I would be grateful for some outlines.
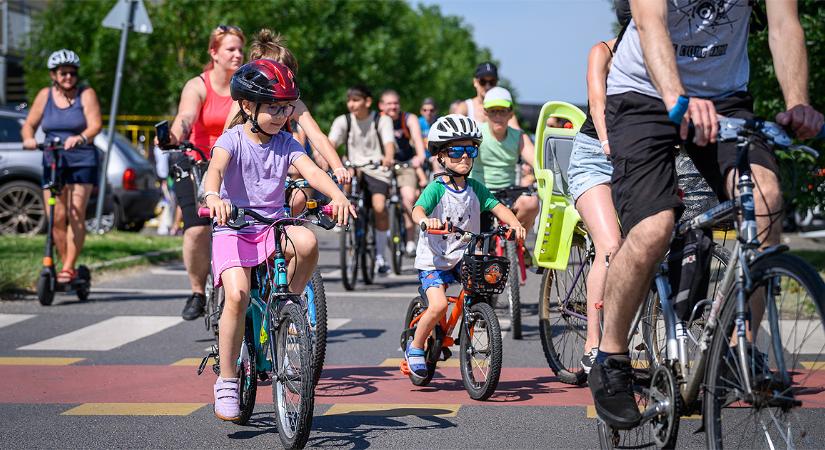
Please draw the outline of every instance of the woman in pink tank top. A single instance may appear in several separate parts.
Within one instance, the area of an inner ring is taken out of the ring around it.
[[[238,27],[221,25],[211,32],[208,50],[210,60],[202,74],[190,79],[183,88],[177,115],[170,129],[171,144],[176,145],[180,140],[188,139],[209,157],[213,145],[221,134],[232,105],[229,86],[232,75],[243,63],[243,46],[246,38]],[[210,255],[211,223],[209,219],[202,219],[197,216],[198,201],[195,194],[195,187],[188,177],[175,182],[174,190],[183,214],[184,230],[183,259],[189,277],[192,293],[187,300],[181,316],[187,320],[193,320],[203,315],[205,302],[204,288],[210,268]]]

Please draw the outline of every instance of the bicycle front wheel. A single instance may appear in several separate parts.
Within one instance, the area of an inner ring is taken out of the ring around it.
[[[743,318],[737,314],[736,287],[727,296],[710,349],[703,405],[708,448],[821,448],[825,433],[820,423],[822,410],[825,406],[825,365],[822,354],[825,347],[825,332],[822,313],[825,300],[825,284],[816,271],[798,257],[787,254],[772,254],[757,260],[750,268],[752,288],[746,295],[746,310]],[[746,338],[737,337],[737,321],[744,321]]]
[[[311,279],[306,288],[305,292],[307,303],[307,321],[310,326],[311,332],[312,359],[313,375],[313,385],[317,386],[323,367],[325,357],[327,334],[327,309],[324,286],[320,271],[316,268]]]
[[[518,340],[522,339],[521,307],[520,302],[520,290],[518,250],[516,242],[512,241],[507,241],[505,247],[506,251],[506,255],[510,263],[510,267],[508,275],[508,279],[506,288],[508,300],[511,323],[510,329],[513,339]]]
[[[276,423],[279,437],[285,449],[304,448],[311,430],[314,406],[314,393],[311,352],[308,326],[304,315],[299,306],[293,303],[287,303],[280,308],[278,325],[271,335],[276,336],[275,345],[276,350],[274,359],[275,365],[272,390],[276,416]]]
[[[477,303],[472,305],[462,326],[460,348],[460,368],[464,385],[471,398],[475,400],[486,400],[494,393],[499,381],[502,364],[502,340],[499,322],[494,310],[488,303]]]
[[[359,247],[358,230],[361,222],[357,221],[349,225],[349,229],[344,230],[340,233],[339,254],[339,259],[342,282],[346,290],[354,290],[356,284],[358,271],[359,257]]]
[[[391,206],[390,219],[390,241],[391,261],[393,273],[400,275],[402,271],[405,241],[402,238],[402,228],[405,226],[404,221],[402,208],[400,204],[395,204]]]
[[[586,381],[587,376],[580,364],[583,355],[587,332],[587,312],[586,281],[592,260],[584,238],[574,233],[567,269],[546,271],[543,277],[540,299],[539,312],[540,317],[539,328],[542,345],[547,362],[560,381],[568,384],[581,385]]]
[[[381,238],[386,239],[385,232],[377,232],[375,228],[375,219],[373,210],[371,208],[368,212],[364,213],[365,219],[362,223],[362,230],[363,234],[361,241],[360,253],[362,274],[364,283],[368,285],[373,283],[375,274],[376,254],[376,244],[377,234],[382,234]]]

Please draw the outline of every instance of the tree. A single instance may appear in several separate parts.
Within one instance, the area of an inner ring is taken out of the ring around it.
[[[825,165],[825,146],[820,142],[809,143],[821,153],[818,159],[800,152],[777,152],[781,171],[780,178],[787,201],[793,206],[799,208],[806,208],[816,205],[825,205],[825,174],[822,169]],[[750,77],[749,89],[754,95],[755,112],[759,116],[771,119],[786,106],[776,77],[768,41],[768,29],[751,33],[749,41]],[[825,26],[825,2],[813,0],[799,0],[800,21],[804,30],[809,64],[809,97],[812,105],[819,111],[825,111]]]
[[[470,80],[476,63],[490,58],[489,51],[474,44],[470,28],[460,18],[442,15],[438,6],[419,6],[416,10],[401,0],[373,2],[334,0],[280,0],[250,3],[233,0],[168,0],[145,3],[155,31],[150,35],[131,33],[120,108],[121,114],[164,114],[174,112],[185,81],[200,72],[207,61],[207,37],[217,24],[234,24],[246,30],[248,42],[256,30],[266,26],[283,34],[299,62],[298,79],[303,98],[323,127],[345,110],[344,90],[351,84],[362,83],[371,87],[377,96],[383,89],[392,88],[399,91],[404,109],[416,111],[423,97],[431,96],[446,107],[452,100],[475,95]],[[82,1],[54,0],[34,20],[34,28],[24,62],[29,99],[50,82],[43,63],[51,52],[63,47],[74,49],[82,59],[81,74],[97,91],[105,108],[110,99],[117,56],[119,31],[99,26],[115,0],[94,0]]]

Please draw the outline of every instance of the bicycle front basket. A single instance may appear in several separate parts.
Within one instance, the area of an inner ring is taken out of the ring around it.
[[[508,277],[510,263],[508,258],[490,255],[471,254],[463,256],[463,263],[461,269],[462,284],[467,292],[485,295],[489,295],[500,294],[504,290]]]

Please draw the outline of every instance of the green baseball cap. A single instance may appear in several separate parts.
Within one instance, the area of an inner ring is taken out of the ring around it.
[[[513,104],[512,96],[507,89],[498,86],[490,89],[486,94],[484,98],[483,105],[485,109],[496,107],[512,108]]]

